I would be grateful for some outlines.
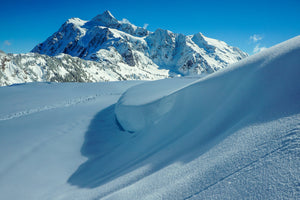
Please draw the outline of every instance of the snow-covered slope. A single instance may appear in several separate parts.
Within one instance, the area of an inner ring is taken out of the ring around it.
[[[106,81],[129,80],[155,80],[169,77],[167,70],[159,70],[157,66],[146,64],[137,68],[132,67],[122,63],[118,63],[118,65],[114,65],[108,61],[99,62],[89,61],[63,54],[53,57],[42,55],[36,53],[18,54],[6,54],[2,53],[0,56],[0,86],[29,82],[93,82]]]
[[[249,99],[245,108],[254,113],[254,110],[249,106],[253,104],[256,108],[263,109],[258,106],[265,106],[273,102],[277,102],[283,104],[287,103],[286,98],[290,98],[288,93],[292,91],[296,95],[300,88],[300,67],[298,55],[300,55],[300,36],[282,44],[278,45],[263,53],[251,57],[217,73],[208,76],[184,88],[176,87],[173,82],[177,81],[163,80],[136,86],[125,93],[119,101],[116,112],[119,121],[127,131],[136,131],[150,125],[155,121],[159,121],[160,117],[153,113],[162,112],[164,117],[165,112],[170,112],[173,108],[177,113],[180,106],[185,106],[181,110],[190,115],[195,112],[200,113],[202,117],[214,112],[215,109],[220,109],[220,106],[226,102],[234,103],[235,106],[227,109],[236,109],[240,113],[245,105],[244,100]],[[153,92],[156,96],[151,93],[145,95],[144,90]],[[145,119],[145,123],[142,128],[141,117]],[[165,85],[166,90],[162,90],[161,85]],[[143,111],[149,107],[150,112]],[[198,116],[196,120],[198,124],[200,118]],[[191,115],[186,118],[193,118]],[[195,107],[190,107],[190,105],[195,105]],[[295,98],[290,100],[299,100]],[[165,110],[166,106],[169,109]],[[196,109],[198,104],[198,110]],[[172,117],[177,115],[171,115]]]
[[[299,199],[300,162],[299,158],[300,134],[300,35],[261,53],[243,60],[223,70],[184,86],[174,87],[173,81],[165,80],[141,84],[131,88],[123,94],[116,106],[116,117],[122,128],[137,135],[137,139],[133,145],[124,145],[123,151],[128,148],[122,155],[123,160],[111,166],[113,172],[125,165],[149,166],[143,173],[143,178],[136,183],[128,183],[129,177],[119,177],[118,182],[129,185],[109,195],[107,199],[116,199],[126,196],[122,199],[134,199],[141,195],[147,199],[290,199]],[[137,145],[139,151],[134,151]],[[145,91],[152,91],[145,94]],[[135,164],[133,160],[140,164]]]
[[[300,36],[299,36],[248,58],[230,67],[203,78],[187,77],[161,80],[152,82],[134,81],[95,83],[37,83],[0,87],[0,161],[0,199],[67,199],[226,199],[299,199],[300,163],[299,157],[300,141]]]
[[[159,29],[152,33],[143,28],[133,25],[127,20],[117,21],[108,10],[89,21],[84,21],[77,18],[73,18],[64,23],[61,28],[44,42],[36,46],[32,51],[38,53],[53,56],[63,53],[67,54],[88,60],[93,60],[99,62],[108,61],[113,65],[117,65],[123,63],[133,67],[140,68],[147,65],[169,69],[172,73],[179,74],[209,74],[230,64],[239,61],[248,55],[237,48],[229,46],[224,42],[205,37],[200,32],[194,35],[188,36],[181,34],[176,34],[166,30]]]

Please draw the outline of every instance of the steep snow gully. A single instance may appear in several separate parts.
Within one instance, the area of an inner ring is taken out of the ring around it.
[[[227,68],[202,78],[186,77],[147,82],[143,81],[131,81],[88,84],[84,83],[53,84],[35,83],[0,88],[1,99],[0,144],[0,199],[52,199],[61,200],[76,199],[80,200],[93,199],[171,199],[300,199],[300,77],[300,35],[243,60]],[[38,108],[47,108],[10,118],[21,111],[39,110]],[[70,99],[74,99],[74,103],[68,104]],[[92,100],[84,101],[92,96]]]

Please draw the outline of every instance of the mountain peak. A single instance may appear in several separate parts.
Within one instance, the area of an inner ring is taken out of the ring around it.
[[[197,33],[193,35],[192,36],[192,40],[195,42],[199,45],[198,43],[202,43],[205,42],[206,44],[206,41],[203,34],[200,32]]]
[[[159,28],[154,33],[148,31],[144,28],[133,25],[127,20],[118,21],[109,11],[106,11],[89,21],[85,21],[75,18],[69,20],[69,24],[65,24],[55,33],[44,42],[36,46],[32,51],[38,53],[53,56],[63,53],[68,54],[72,56],[103,63],[109,60],[111,66],[125,65],[144,68],[150,66],[169,70],[172,75],[182,74],[182,75],[205,74],[211,73],[245,57],[244,53],[222,42],[205,37],[201,33],[187,36]]]
[[[110,18],[115,18],[111,13],[109,10],[107,10],[103,12],[102,15],[107,17]]]
[[[101,14],[100,14],[95,17],[90,21],[88,23],[89,26],[102,26],[110,28],[117,29],[132,35],[141,37],[145,36],[149,34],[149,31],[141,27],[138,27],[130,23],[127,19],[123,19],[122,21],[118,21],[110,12],[111,11],[106,10],[106,11]]]
[[[105,11],[101,14],[98,15],[91,20],[94,21],[95,21],[103,23],[103,25],[107,25],[116,24],[118,23],[118,20],[112,15],[110,11],[107,10]]]
[[[194,36],[202,38],[201,37],[203,38],[205,36],[200,32],[199,32],[195,34],[194,35]]]

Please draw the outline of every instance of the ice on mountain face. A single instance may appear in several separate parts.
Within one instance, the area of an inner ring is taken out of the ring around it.
[[[174,59],[174,55],[176,44],[176,35],[173,33],[169,31],[160,29],[157,29],[154,33],[150,34],[146,39],[147,42],[149,47],[149,55],[152,60],[160,66],[166,66],[172,64]]]
[[[224,42],[208,38],[199,33],[192,36],[186,36],[182,34],[176,34],[166,30],[159,29],[152,33],[143,28],[135,26],[127,20],[118,21],[108,10],[102,14],[98,15],[90,21],[78,21],[79,19],[68,20],[59,31],[55,33],[44,42],[35,47],[32,51],[38,53],[52,56],[64,53],[84,59],[101,62],[101,60],[110,60],[113,64],[120,63],[102,54],[102,50],[115,51],[121,55],[124,62],[133,67],[141,68],[146,65],[158,66],[163,69],[167,69],[173,74],[189,75],[208,74],[225,67],[229,64],[236,62],[246,57],[247,54],[234,47],[231,47]],[[145,60],[150,61],[145,64]],[[139,57],[134,56],[139,54]]]

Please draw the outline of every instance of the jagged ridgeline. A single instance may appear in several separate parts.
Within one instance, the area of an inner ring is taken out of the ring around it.
[[[90,82],[124,80],[153,80],[160,79],[176,75],[185,75],[208,74],[225,67],[229,64],[235,63],[248,55],[235,47],[231,47],[224,42],[206,37],[200,33],[188,36],[181,34],[177,34],[167,30],[158,29],[154,32],[150,32],[144,28],[138,27],[132,24],[127,20],[118,21],[108,10],[102,14],[98,15],[89,21],[85,21],[78,18],[73,18],[66,21],[57,32],[52,35],[44,42],[36,46],[31,53],[17,55],[0,53],[0,85],[7,85],[18,83],[37,81],[44,81],[67,82],[73,81],[80,82]]]

